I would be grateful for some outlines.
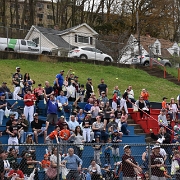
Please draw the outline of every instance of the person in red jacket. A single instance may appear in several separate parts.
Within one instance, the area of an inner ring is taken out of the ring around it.
[[[26,119],[28,119],[28,115],[29,115],[29,119],[30,123],[33,121],[34,107],[34,103],[36,100],[36,99],[35,95],[31,93],[31,89],[28,89],[27,92],[27,94],[25,94],[24,99],[24,105],[25,103],[24,109],[24,113],[26,117]]]

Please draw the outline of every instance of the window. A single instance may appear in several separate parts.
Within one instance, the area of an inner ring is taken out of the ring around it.
[[[93,52],[99,53],[103,53],[101,51],[95,48],[93,48]]]
[[[155,53],[158,54],[160,53],[159,48],[159,44],[155,44]]]
[[[81,49],[88,51],[93,51],[93,49],[88,47],[86,47]]]
[[[43,14],[37,14],[37,17],[42,19],[43,18]]]
[[[37,3],[37,7],[42,8],[45,6],[41,3]]]
[[[31,40],[37,44],[39,44],[39,37],[35,38]]]
[[[26,41],[25,40],[21,40],[21,45],[26,45]]]
[[[47,15],[47,19],[53,19],[53,16],[51,15]]]
[[[47,9],[52,9],[52,5],[48,4],[47,5]]]
[[[79,35],[75,35],[75,42],[79,43],[92,44],[93,42],[93,41],[92,37],[83,36]]]
[[[178,48],[174,48],[174,52],[173,55],[176,56],[178,55]]]
[[[31,46],[36,47],[36,44],[35,43],[31,41],[27,41],[28,46]]]

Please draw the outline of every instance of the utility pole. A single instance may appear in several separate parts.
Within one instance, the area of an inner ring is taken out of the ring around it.
[[[140,59],[140,63],[141,65],[141,61],[142,55],[141,50],[140,37],[139,23],[139,19],[138,10],[136,14],[137,27],[138,41],[138,46]]]
[[[72,4],[72,27],[76,26],[75,25],[75,10],[76,0],[71,0],[73,1]]]

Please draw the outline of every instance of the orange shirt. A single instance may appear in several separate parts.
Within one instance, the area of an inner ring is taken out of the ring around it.
[[[57,135],[59,134],[57,130],[52,131],[49,135],[49,137],[52,141],[55,137],[55,136],[59,136]]]
[[[162,104],[162,108],[165,109],[167,108],[167,105],[165,101],[163,101]]]
[[[149,94],[148,92],[141,92],[141,96],[142,96],[144,100],[148,100]]]
[[[42,168],[46,168],[50,167],[51,162],[49,160],[45,160],[45,159],[41,161],[42,166],[41,164]]]
[[[60,137],[64,140],[68,140],[70,136],[70,131],[68,129],[64,129],[60,131]]]

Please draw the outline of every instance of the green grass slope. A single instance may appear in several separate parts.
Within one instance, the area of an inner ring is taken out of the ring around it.
[[[52,86],[55,77],[57,73],[58,74],[61,69],[65,70],[65,75],[69,69],[72,68],[72,72],[75,72],[75,75],[79,76],[79,81],[81,84],[85,84],[88,77],[91,77],[93,80],[93,85],[96,94],[97,92],[97,87],[100,82],[100,79],[103,78],[105,79],[105,83],[108,85],[109,91],[108,97],[111,98],[112,97],[112,93],[114,86],[118,85],[122,93],[129,86],[127,85],[132,85],[135,93],[135,98],[137,99],[143,87],[149,91],[150,95],[149,101],[157,101],[161,102],[164,95],[169,98],[174,97],[176,98],[179,93],[180,95],[179,87],[176,85],[164,79],[157,78],[149,75],[145,72],[141,70],[129,68],[118,68],[110,66],[100,66],[91,64],[81,63],[71,63],[67,62],[59,63],[41,62],[31,61],[22,59],[20,60],[0,60],[0,78],[1,82],[6,81],[11,89],[13,89],[11,82],[12,75],[15,71],[16,66],[21,66],[21,73],[24,75],[26,72],[30,74],[31,79],[36,80],[35,88],[39,83],[44,84],[44,81],[48,80]]]

